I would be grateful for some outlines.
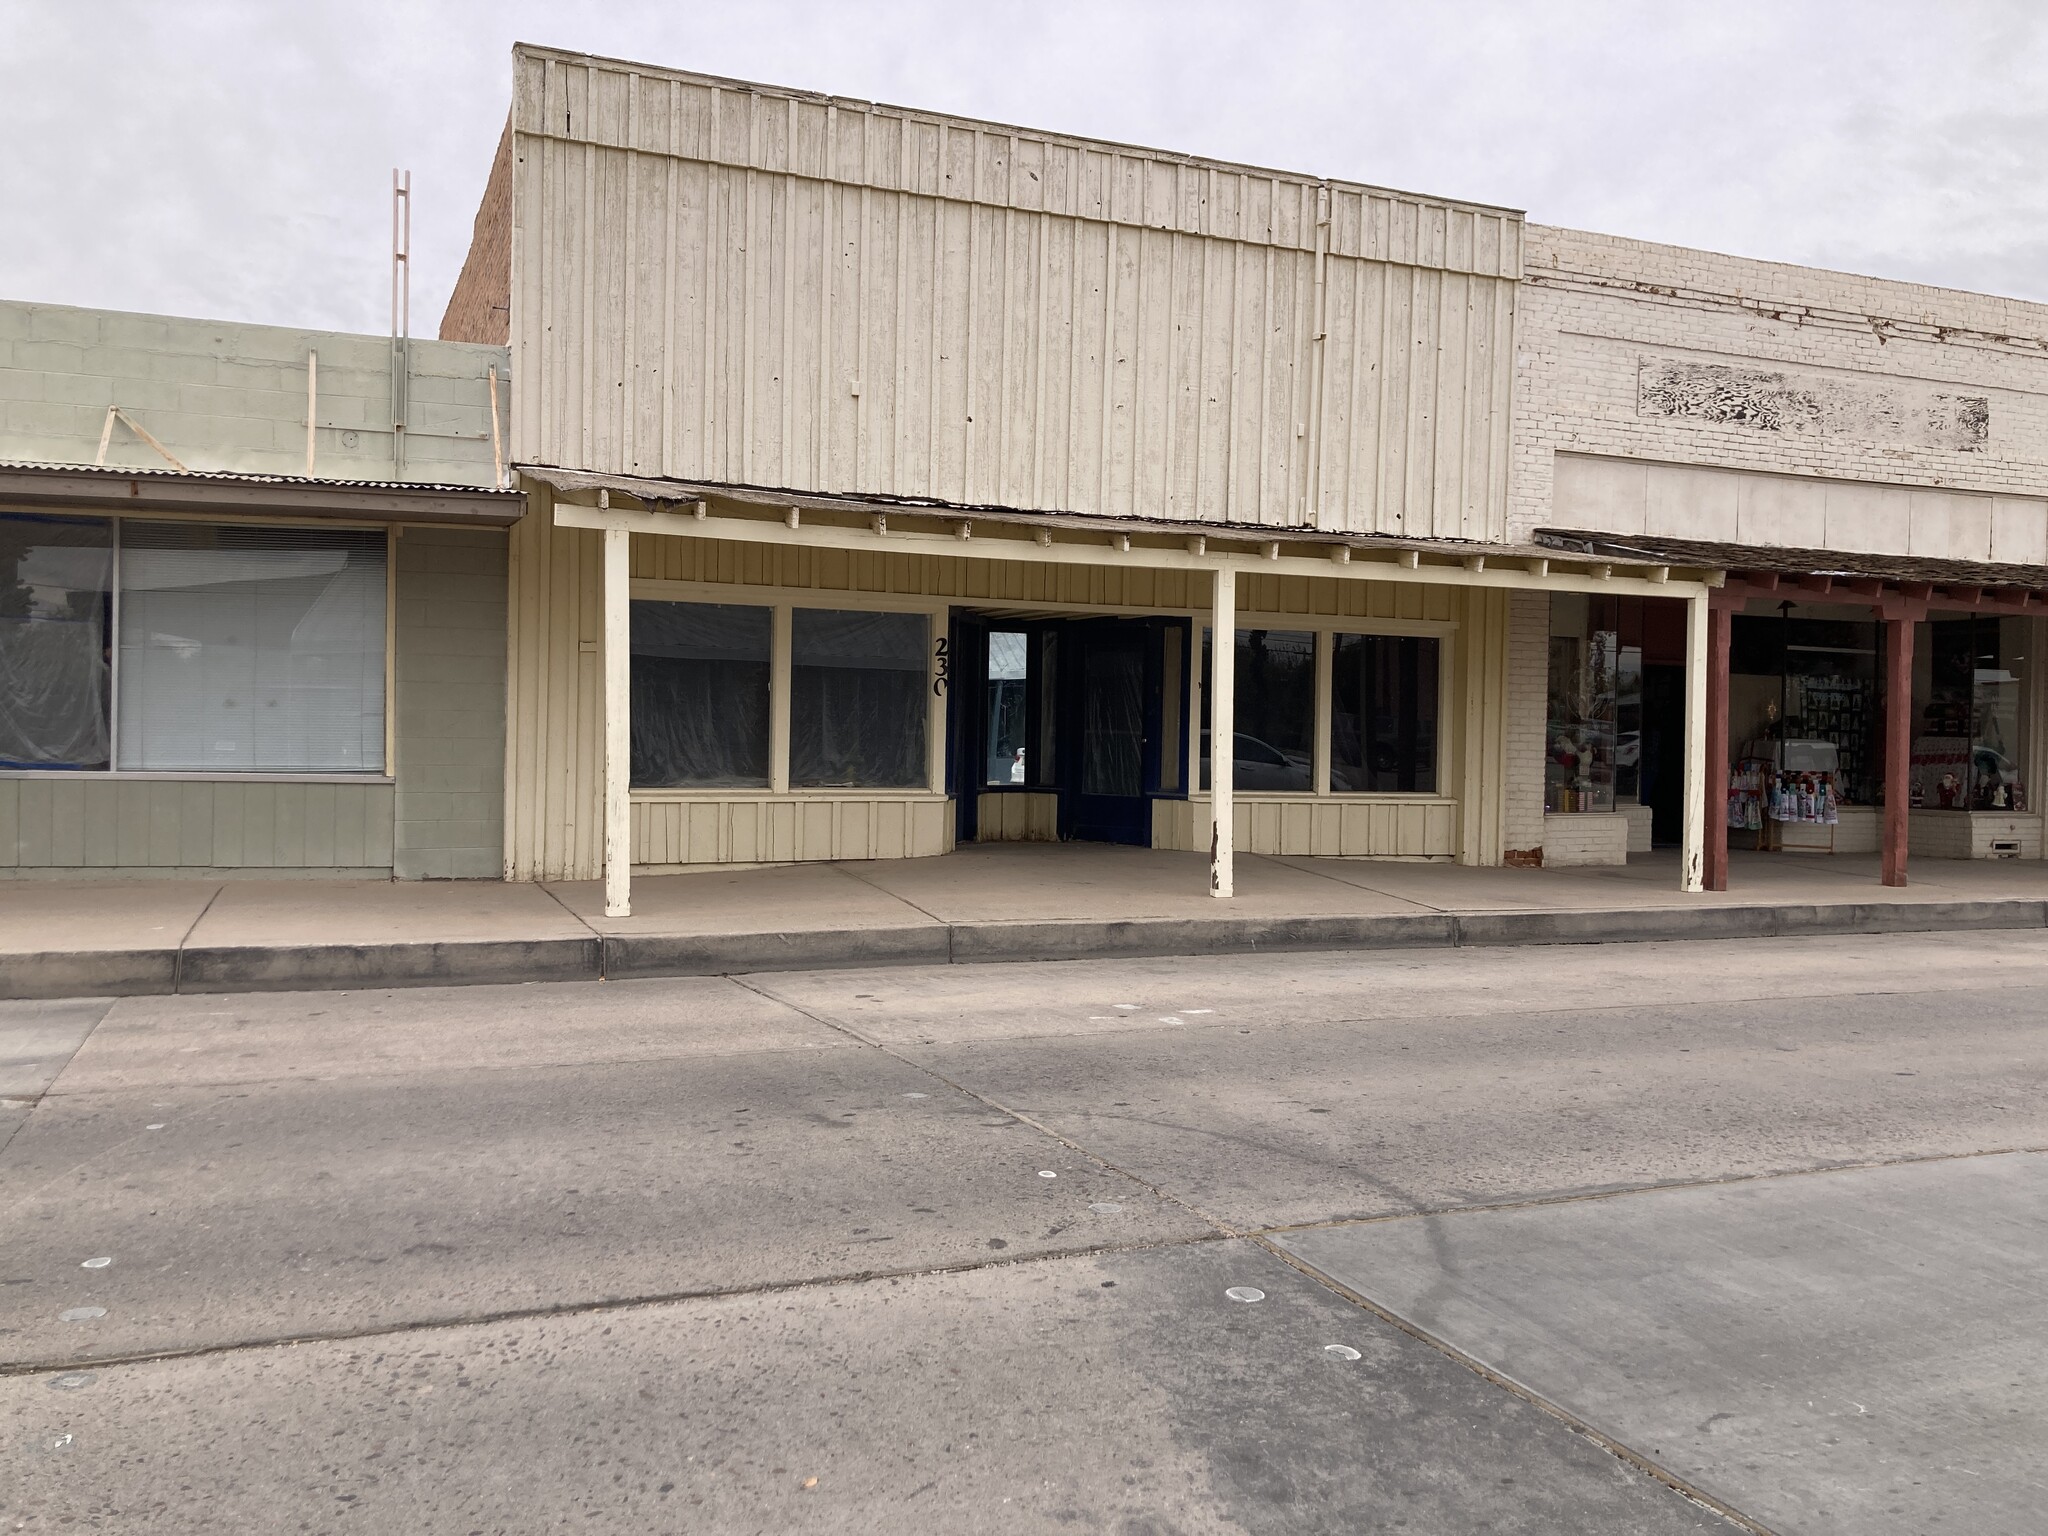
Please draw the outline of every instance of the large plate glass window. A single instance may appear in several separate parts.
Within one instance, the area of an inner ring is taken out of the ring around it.
[[[1436,793],[1440,643],[1435,637],[1341,633],[1334,637],[1331,751],[1331,788],[1337,792]]]
[[[105,770],[110,760],[109,689],[112,593],[112,527],[107,520],[0,514],[0,769]]]
[[[631,782],[637,787],[706,787],[763,788],[769,785],[772,612],[768,607],[636,600],[630,604],[631,692]]]
[[[929,776],[927,747],[929,620],[925,614],[797,609],[792,614],[790,762],[790,784],[810,788],[924,788]]]
[[[120,528],[117,766],[122,769],[174,771],[381,772],[384,768],[386,591],[386,535],[380,530],[270,528],[230,524],[123,521]]]
[[[1315,719],[1315,633],[1241,628],[1236,631],[1234,715],[1235,719],[1234,788],[1247,791],[1312,792]],[[1201,740],[1202,784],[1210,786],[1210,691],[1204,690]],[[1205,631],[1203,677],[1210,676],[1213,631]]]

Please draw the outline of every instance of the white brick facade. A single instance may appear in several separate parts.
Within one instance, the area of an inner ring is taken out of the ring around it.
[[[1530,224],[1518,314],[1509,536],[1521,541],[1545,526],[1797,548],[1821,548],[2033,565],[2048,564],[2048,305],[1856,276]],[[1526,850],[1543,834],[1542,760],[1547,650],[1540,597],[1512,619],[1507,849]],[[1759,380],[1810,407],[1805,417],[1669,410],[1644,384],[1683,374],[1731,391]],[[1585,856],[1586,848],[1557,846],[1568,819],[1550,818],[1548,864]],[[1981,409],[1972,430],[1956,430],[1957,409]]]

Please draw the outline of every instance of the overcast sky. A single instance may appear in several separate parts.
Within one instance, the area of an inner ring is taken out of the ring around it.
[[[1725,0],[1706,6],[1659,0],[1352,0],[1348,3],[864,3],[512,0],[153,0],[0,0],[0,297],[371,332],[387,328],[390,170],[409,166],[415,191],[414,332],[432,334],[459,266],[509,95],[509,47],[518,40],[1517,207],[1544,222],[2048,301],[2048,4],[2041,0]]]

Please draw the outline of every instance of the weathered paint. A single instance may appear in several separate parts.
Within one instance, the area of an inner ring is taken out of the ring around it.
[[[401,479],[394,452],[391,341],[384,337],[0,301],[0,460],[167,470],[171,463],[134,429],[140,427],[189,470],[365,481]],[[501,416],[509,410],[510,358],[506,348],[415,339],[409,349],[407,446],[402,477],[422,483],[491,487],[497,475],[491,436],[490,371],[497,371]],[[109,423],[109,408],[119,408],[124,419]]]
[[[505,861],[508,878],[594,878],[602,868],[599,532],[553,526],[553,508],[543,490],[534,512],[511,531],[512,601]],[[1326,797],[1342,816],[1319,812],[1311,851],[1499,862],[1503,811],[1507,592],[1489,589],[1250,570],[1237,576],[1239,622],[1273,627],[1412,626],[1451,637],[1444,721],[1443,795],[1427,809],[1371,810],[1347,797]],[[1209,574],[1120,564],[1058,565],[875,549],[871,552],[635,534],[628,550],[634,593],[708,601],[883,602],[942,611],[950,605],[1082,613],[1171,613],[1207,621]],[[906,856],[944,851],[951,843],[951,814],[943,795],[642,791],[631,794],[634,862],[644,866]],[[1202,839],[1169,828],[1170,846],[1208,846],[1206,799]],[[1052,834],[1037,812],[1021,812],[1025,835]],[[1006,818],[1023,795],[991,794]]]
[[[172,778],[138,779],[76,773],[0,778],[0,872],[11,875],[66,872],[267,870],[389,873],[393,860],[394,787],[390,782]]]
[[[512,347],[528,384],[515,404],[514,456],[525,462],[728,483],[928,497],[966,504],[1480,538],[1504,538],[1514,302],[1521,265],[1521,217],[1511,212],[521,47],[516,53],[512,170]]]

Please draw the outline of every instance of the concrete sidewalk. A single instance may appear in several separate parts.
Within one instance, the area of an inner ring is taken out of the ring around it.
[[[1430,863],[1240,856],[1235,900],[1208,897],[1204,856],[1089,844],[979,845],[936,859],[784,867],[637,878],[631,919],[606,919],[597,883],[285,881],[17,881],[0,883],[0,997],[100,996],[720,974],[855,966],[1317,949],[1393,948],[2048,927],[2048,864],[1917,859],[1908,889],[1880,887],[1874,857],[1733,854],[1730,892],[1689,896],[1677,890],[1675,855],[1653,855],[1612,870],[1477,869]]]

